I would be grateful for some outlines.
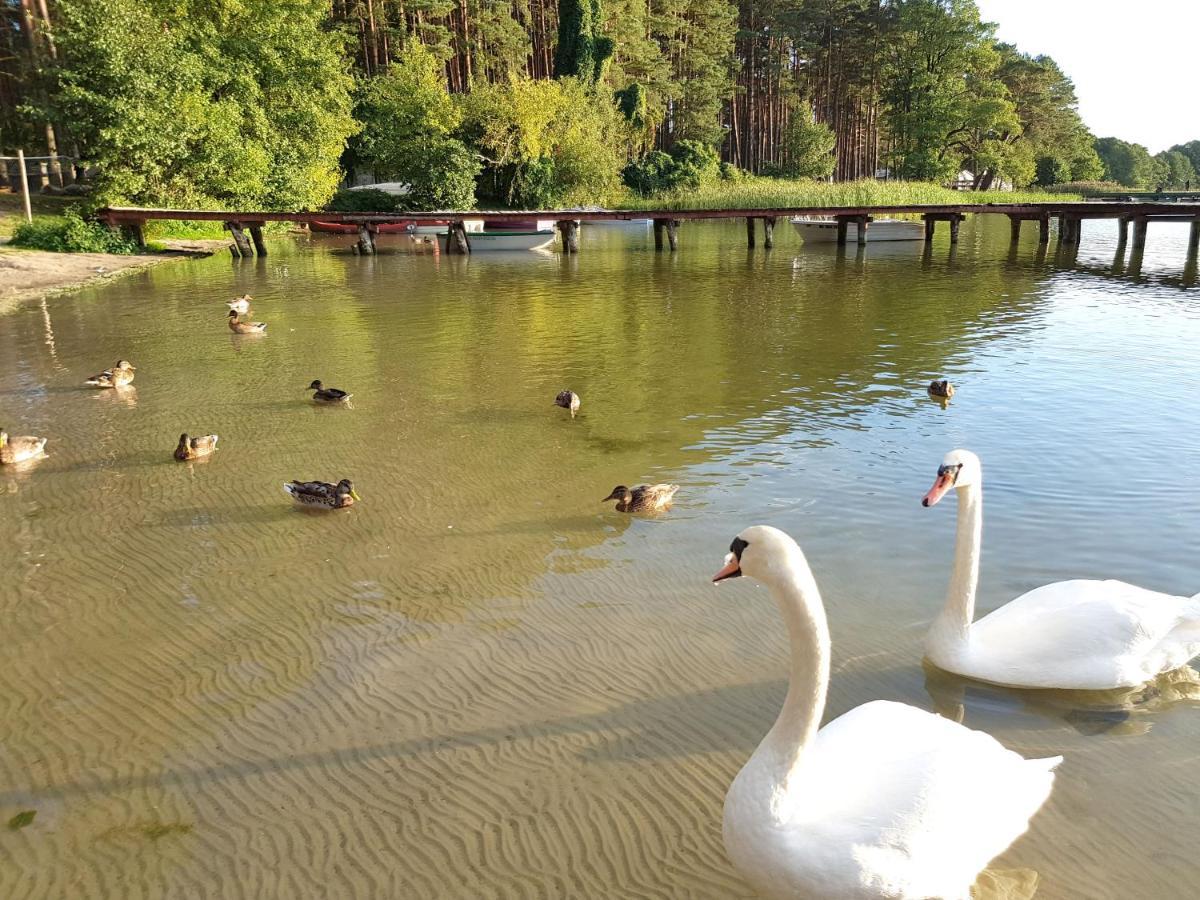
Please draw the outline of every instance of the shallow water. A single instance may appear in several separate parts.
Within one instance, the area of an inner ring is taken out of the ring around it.
[[[943,599],[954,535],[953,499],[929,511],[918,504],[946,450],[966,445],[984,458],[987,504],[980,612],[1047,580],[1109,575],[1180,595],[1199,591],[1200,436],[1194,351],[1200,340],[1200,296],[1184,268],[1185,226],[1154,225],[1139,275],[1113,271],[1115,225],[1086,222],[1079,254],[1040,253],[1031,228],[1014,251],[1003,218],[965,226],[960,247],[898,245],[804,249],[786,227],[774,251],[747,252],[741,223],[682,226],[680,253],[655,255],[649,230],[584,226],[581,256],[483,254],[441,259],[395,238],[373,259],[333,252],[351,239],[275,239],[267,260],[234,265],[225,257],[174,263],[0,317],[0,425],[50,438],[49,457],[30,468],[0,470],[0,614],[5,625],[0,682],[0,819],[36,809],[32,825],[0,833],[0,897],[740,897],[749,894],[721,850],[720,808],[727,785],[773,720],[783,696],[785,644],[777,614],[761,587],[707,583],[737,531],[759,521],[785,528],[806,548],[830,611],[835,663],[827,719],[871,698],[893,698],[959,717],[1028,756],[1067,755],[1052,800],[996,867],[1037,871],[1039,898],[1191,897],[1198,877],[1200,703],[1194,686],[1162,687],[1134,708],[975,686],[922,670],[921,637]],[[364,500],[351,511],[322,515],[289,506],[283,480],[351,477]],[[598,503],[615,484],[654,480],[683,485],[670,514],[634,520]],[[220,301],[248,290],[269,330],[263,338],[230,335]],[[134,391],[87,391],[79,382],[124,355],[139,367]],[[180,431],[220,433],[212,460],[180,465],[170,455]],[[315,408],[305,388],[314,377],[354,393],[352,408]],[[950,377],[960,391],[945,410],[923,393],[931,377]],[[576,421],[551,403],[566,386],[584,398]]]

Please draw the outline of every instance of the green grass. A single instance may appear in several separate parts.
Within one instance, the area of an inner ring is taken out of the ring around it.
[[[156,220],[150,220],[145,224],[144,235],[148,241],[172,239],[189,240],[219,240],[228,238],[228,233],[223,230],[222,223],[218,221]]]
[[[1060,201],[1080,198],[1068,193],[1049,194],[1043,191],[956,191],[933,183],[865,180],[831,183],[814,181],[765,178],[758,177],[734,182],[715,182],[693,190],[663,193],[646,197],[628,197],[618,208],[683,210],[706,209],[768,209],[772,208],[937,205],[972,203],[1015,203]]]
[[[43,251],[70,253],[88,253],[133,254],[139,252],[137,244],[120,233],[98,223],[86,221],[76,211],[70,210],[60,216],[37,216],[30,222],[21,221],[14,228],[10,242],[10,246]]]

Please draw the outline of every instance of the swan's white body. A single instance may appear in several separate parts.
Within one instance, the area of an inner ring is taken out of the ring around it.
[[[1048,797],[1060,757],[1027,761],[989,736],[902,703],[877,701],[859,706],[819,730],[829,676],[829,634],[818,590],[805,558],[796,543],[776,529],[758,525],[741,533],[747,544],[740,565],[768,585],[783,614],[791,640],[791,670],[787,698],[775,724],[734,781],[725,800],[723,834],[729,858],[757,891],[767,898],[840,898],[966,899],[979,872],[1028,828],[1028,821]]]
[[[982,533],[982,475],[977,456],[959,449],[946,457],[943,467],[961,465],[959,480],[954,485],[959,500],[955,560],[945,607],[930,630],[926,644],[926,657],[940,668],[975,679],[1012,687],[1096,690],[1138,686],[1167,671],[1183,666],[1200,652],[1200,596],[1189,598],[1155,592],[1115,580],[1069,580],[1033,589],[973,623]]]

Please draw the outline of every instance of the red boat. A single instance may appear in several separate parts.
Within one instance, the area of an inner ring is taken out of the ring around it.
[[[320,221],[315,219],[309,223],[310,230],[315,232],[343,234],[356,234],[358,230],[358,225],[353,223]],[[401,234],[410,233],[411,227],[417,224],[411,220],[381,223],[375,226],[378,233],[387,234]],[[444,227],[449,223],[443,222],[426,222],[422,224],[438,225]]]

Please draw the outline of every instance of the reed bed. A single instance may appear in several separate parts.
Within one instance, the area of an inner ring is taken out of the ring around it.
[[[750,178],[743,180],[714,182],[695,189],[667,192],[649,196],[627,198],[619,207],[626,209],[694,210],[699,209],[766,209],[775,208],[934,205],[970,203],[1016,203],[1058,201],[1080,199],[1077,195],[1059,192],[1052,194],[1038,190],[1016,191],[960,191],[925,182],[879,181],[869,179],[836,183],[765,178]]]

